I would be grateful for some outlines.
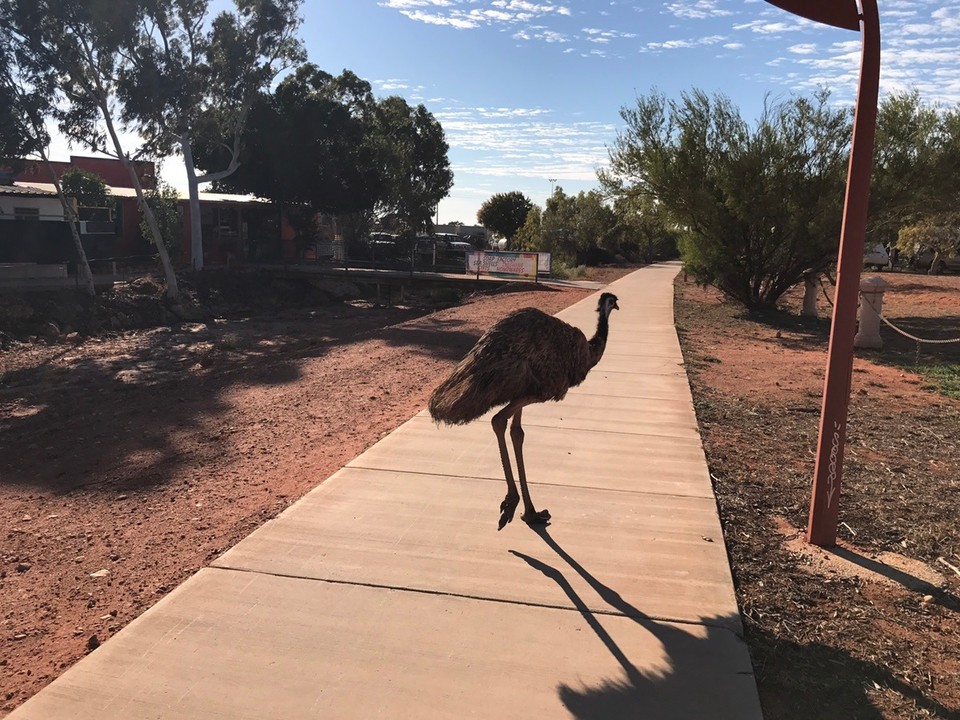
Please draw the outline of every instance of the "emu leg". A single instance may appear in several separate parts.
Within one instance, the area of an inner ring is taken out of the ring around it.
[[[551,517],[549,511],[545,509],[538,512],[535,508],[528,489],[522,452],[524,433],[521,423],[522,406],[516,410],[512,420],[510,432],[517,461],[520,489],[524,505],[524,512],[522,519],[530,525],[547,524]]]
[[[508,418],[513,409],[509,405],[494,415],[491,421],[492,426],[497,438],[503,469],[508,489],[507,494],[500,506],[501,513],[498,525],[498,530],[502,530],[513,518],[520,499],[516,483],[513,476],[505,438]]]

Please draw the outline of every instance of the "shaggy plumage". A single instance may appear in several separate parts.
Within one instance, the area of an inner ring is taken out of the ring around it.
[[[529,522],[546,522],[550,514],[546,511],[537,512],[529,498],[522,458],[523,432],[520,423],[522,408],[529,404],[563,399],[570,387],[578,386],[600,359],[606,346],[609,314],[618,307],[616,296],[603,292],[598,303],[599,320],[595,334],[589,341],[582,331],[535,308],[524,308],[506,316],[485,333],[445,381],[433,392],[428,405],[431,416],[439,423],[464,424],[479,417],[492,408],[506,405],[491,421],[498,438],[509,493],[501,505],[500,528],[511,520],[519,498],[506,451],[505,434],[508,419],[512,417],[511,435],[517,457],[518,471],[525,509],[523,519]]]

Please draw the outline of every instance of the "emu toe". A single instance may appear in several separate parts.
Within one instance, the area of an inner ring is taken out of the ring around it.
[[[550,521],[551,516],[548,510],[544,509],[538,512],[525,512],[521,519],[529,525],[545,525]]]
[[[508,494],[500,506],[501,515],[499,520],[498,531],[503,529],[505,525],[512,521],[514,517],[515,511],[518,506],[520,499],[518,495],[514,495]]]

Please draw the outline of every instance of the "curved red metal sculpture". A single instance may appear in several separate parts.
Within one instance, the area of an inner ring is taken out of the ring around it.
[[[767,0],[771,4],[805,18],[843,29],[860,30],[862,37],[861,65],[842,224],[834,305],[807,535],[808,542],[823,547],[835,546],[851,383],[860,274],[862,269],[872,158],[876,124],[880,60],[880,28],[877,0],[861,0],[859,10],[855,0],[832,2],[828,0]]]

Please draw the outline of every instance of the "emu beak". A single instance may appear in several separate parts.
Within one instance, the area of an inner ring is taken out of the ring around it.
[[[612,308],[612,309],[616,309],[618,310],[620,309],[618,304],[617,301],[614,301]]]

